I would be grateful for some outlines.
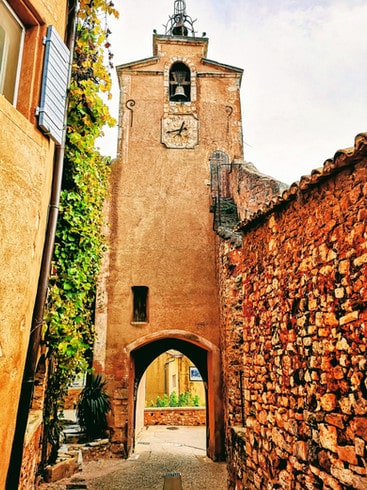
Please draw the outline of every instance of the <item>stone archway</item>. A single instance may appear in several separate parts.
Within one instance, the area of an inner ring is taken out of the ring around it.
[[[171,349],[177,350],[189,358],[199,370],[202,376],[206,393],[207,456],[215,461],[223,459],[224,453],[223,430],[223,412],[220,381],[220,364],[219,349],[205,339],[187,332],[177,331],[162,331],[151,336],[136,341],[128,346],[130,361],[128,427],[128,443],[129,453],[134,449],[135,422],[136,392],[142,376],[151,362],[164,352]]]

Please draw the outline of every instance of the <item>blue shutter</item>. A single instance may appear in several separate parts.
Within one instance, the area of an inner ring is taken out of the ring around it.
[[[49,26],[47,32],[47,36],[44,41],[45,45],[45,54],[42,79],[41,96],[40,105],[37,111],[39,126],[43,133],[48,134],[58,145],[62,144],[63,136],[64,117],[66,106],[66,97],[69,80],[69,61],[70,57],[68,49],[53,26]]]

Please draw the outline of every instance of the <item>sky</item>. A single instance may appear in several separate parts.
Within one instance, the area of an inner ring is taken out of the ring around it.
[[[198,37],[204,32],[209,39],[208,59],[244,69],[241,90],[242,119],[244,136],[244,159],[254,164],[260,172],[270,175],[288,184],[298,181],[302,175],[309,175],[313,169],[320,167],[339,150],[353,146],[356,135],[367,130],[367,1],[362,0],[186,0],[186,13],[192,17]],[[109,21],[115,66],[152,56],[153,28],[160,34],[166,33],[164,27],[174,10],[174,0],[113,0],[120,13],[119,19]],[[104,154],[116,156],[117,130],[108,129],[100,147]],[[114,69],[111,112],[114,117],[118,116],[118,83]]]

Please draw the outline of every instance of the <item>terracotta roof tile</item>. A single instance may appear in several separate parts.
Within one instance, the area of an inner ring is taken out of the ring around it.
[[[281,195],[274,198],[269,204],[265,205],[249,217],[242,221],[236,226],[235,231],[240,231],[253,224],[270,213],[277,207],[285,204],[293,200],[299,194],[305,191],[309,188],[316,185],[326,178],[337,172],[341,169],[348,166],[354,165],[362,159],[367,157],[367,132],[356,135],[354,147],[349,148],[337,151],[332,159],[327,159],[324,163],[323,167],[312,170],[310,175],[302,176],[300,180],[290,185]]]

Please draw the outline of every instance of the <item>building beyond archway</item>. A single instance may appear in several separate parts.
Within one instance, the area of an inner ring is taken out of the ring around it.
[[[164,352],[171,349],[177,350],[189,358],[197,367],[202,377],[205,388],[206,397],[207,443],[207,454],[213,459],[222,459],[223,455],[221,450],[222,442],[222,433],[223,429],[222,424],[223,413],[221,404],[215,404],[215,401],[220,394],[220,385],[213,375],[213,367],[218,364],[219,351],[215,346],[211,345],[204,341],[206,345],[202,345],[203,339],[189,340],[179,336],[185,336],[185,332],[171,332],[167,335],[175,335],[170,337],[165,337],[145,343],[133,349],[130,354],[131,366],[131,384],[134,388],[134,394],[129,398],[134,400],[133,413],[136,414],[137,394],[138,386],[144,373],[151,362]],[[131,432],[130,439],[134,438],[135,420],[134,423],[130,424]]]
[[[175,2],[175,12],[164,35],[153,34],[153,57],[117,66],[121,94],[120,105],[118,156],[112,165],[111,194],[108,211],[109,231],[109,245],[96,316],[98,338],[94,356],[94,365],[97,371],[105,374],[112,398],[112,450],[125,456],[133,449],[135,391],[140,378],[150,362],[167,349],[174,348],[188,355],[199,369],[207,385],[208,456],[219,460],[224,454],[220,350],[220,321],[216,267],[216,236],[213,228],[210,156],[217,151],[225,152],[229,162],[242,158],[242,132],[239,94],[242,70],[207,59],[208,38],[195,36],[191,19],[185,12],[185,2]]]

